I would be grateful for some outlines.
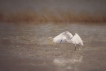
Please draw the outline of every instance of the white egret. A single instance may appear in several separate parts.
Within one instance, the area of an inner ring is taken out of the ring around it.
[[[53,41],[56,43],[60,43],[65,42],[75,44],[75,51],[76,49],[76,45],[84,46],[82,45],[84,45],[82,40],[78,34],[76,32],[74,36],[70,33],[71,32],[66,31],[53,38]]]

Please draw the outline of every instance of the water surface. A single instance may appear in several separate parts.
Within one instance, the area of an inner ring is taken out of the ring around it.
[[[106,25],[100,25],[92,24],[88,25],[85,23],[56,23],[58,24],[50,22],[48,23],[42,23],[38,24],[30,23],[32,24],[14,23],[0,23],[0,70],[3,71],[105,71],[106,69],[106,61],[105,63],[106,57],[106,47],[105,49],[106,43],[105,45],[106,40],[105,35],[106,37],[106,32],[105,34],[106,29]],[[73,35],[76,33],[78,33],[84,42],[84,46],[83,49],[75,51],[74,50],[74,46],[75,45],[66,43],[62,44],[56,44],[52,42],[52,38],[58,35],[60,33],[65,31],[68,31],[72,33]]]

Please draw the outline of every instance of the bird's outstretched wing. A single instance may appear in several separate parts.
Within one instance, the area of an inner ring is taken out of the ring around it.
[[[75,34],[73,38],[72,38],[70,42],[74,44],[81,44],[79,45],[83,46],[83,42],[79,35],[76,33]]]
[[[66,31],[62,33],[53,38],[53,41],[56,43],[67,42],[67,41],[72,39],[73,37],[73,36],[70,32]]]
[[[60,34],[53,38],[53,41],[56,43],[66,42],[66,38],[65,33],[67,32],[64,32]]]

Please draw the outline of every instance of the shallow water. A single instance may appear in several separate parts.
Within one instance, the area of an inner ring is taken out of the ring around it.
[[[81,24],[82,23],[56,23],[58,24],[53,23],[49,22],[51,23],[32,24],[14,23],[0,23],[0,71],[42,71],[105,71],[106,69],[106,61],[105,63],[106,57],[106,47],[105,49],[106,43],[105,45],[106,40],[105,35],[106,37],[106,32],[105,34],[106,29],[106,25],[101,25],[91,24],[89,25],[85,23]],[[66,43],[62,44],[57,44],[53,43],[52,38],[59,34],[60,33],[65,31],[68,31],[72,33],[74,36],[74,33],[78,33],[84,42],[84,48],[76,51],[74,51],[74,46],[75,45]]]

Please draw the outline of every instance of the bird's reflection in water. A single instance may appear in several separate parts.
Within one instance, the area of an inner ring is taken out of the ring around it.
[[[83,58],[83,54],[82,50],[76,50],[78,51],[74,51],[71,56],[71,58],[56,58],[53,60],[53,64],[56,66],[57,70],[58,71],[69,71],[67,70],[77,71],[77,66],[82,62]]]

